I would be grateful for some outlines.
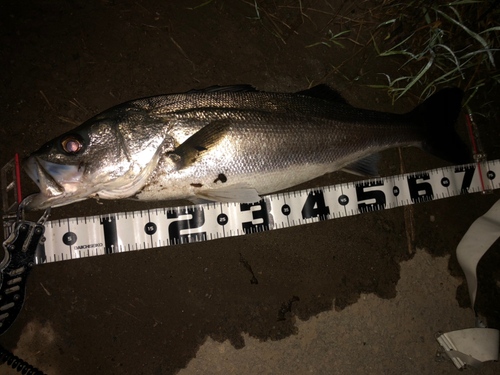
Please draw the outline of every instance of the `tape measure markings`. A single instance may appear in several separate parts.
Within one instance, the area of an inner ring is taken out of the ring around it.
[[[464,194],[480,192],[484,183],[487,189],[500,188],[500,183],[496,177],[500,172],[500,159],[483,163],[482,168],[477,164],[446,167],[433,170],[348,183],[266,196],[260,201],[252,204],[226,203],[212,203],[201,205],[136,211],[50,221],[46,223],[45,242],[39,246],[36,257],[36,264],[107,254],[124,252],[235,236],[269,230],[278,229],[387,209]],[[482,170],[485,178],[479,175]]]

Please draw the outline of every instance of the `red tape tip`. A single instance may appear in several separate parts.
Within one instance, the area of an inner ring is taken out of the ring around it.
[[[470,134],[471,142],[472,142],[473,150],[475,154],[478,152],[475,140],[470,117],[467,113],[466,115],[467,123]]]

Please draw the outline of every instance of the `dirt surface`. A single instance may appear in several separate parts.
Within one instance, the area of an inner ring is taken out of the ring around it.
[[[401,262],[412,259],[416,247],[424,248],[434,257],[450,255],[449,272],[463,281],[456,289],[456,297],[461,307],[469,307],[467,288],[453,252],[467,228],[499,198],[497,192],[486,196],[475,194],[413,206],[415,240],[409,249],[403,208],[241,237],[36,266],[30,276],[25,307],[15,324],[0,340],[3,346],[29,355],[47,374],[174,374],[189,363],[206,340],[227,341],[237,350],[245,346],[244,336],[271,343],[298,335],[297,319],[306,321],[333,309],[339,312],[358,302],[361,294],[387,299],[397,298]],[[107,108],[131,99],[217,85],[248,83],[262,90],[292,92],[307,88],[310,84],[326,83],[339,90],[353,106],[402,113],[419,103],[411,96],[392,105],[389,96],[365,85],[385,82],[380,73],[396,72],[401,61],[378,58],[374,49],[343,40],[344,48],[314,44],[324,40],[328,29],[338,33],[340,21],[353,28],[353,40],[362,45],[368,43],[376,18],[360,26],[348,20],[366,12],[369,2],[312,1],[261,1],[259,21],[253,2],[215,1],[197,8],[203,1],[55,1],[47,2],[14,2],[0,5],[1,129],[0,165],[4,165],[17,152],[24,157],[48,141]],[[479,265],[478,311],[492,327],[499,328],[499,252],[496,244]],[[53,218],[84,216],[165,206],[164,202],[155,203],[86,201],[53,210]],[[402,153],[406,172],[430,169],[448,164],[417,149],[405,149]],[[489,159],[500,158],[499,135],[492,118],[481,121],[487,135],[485,144]],[[401,173],[398,150],[385,151],[378,170],[387,176]],[[355,177],[338,172],[306,184],[310,187],[350,181]],[[23,176],[23,193],[36,192],[36,186]],[[259,284],[251,283],[252,276],[245,264],[249,263]],[[264,17],[264,9],[276,17]],[[275,27],[283,31],[277,37]]]

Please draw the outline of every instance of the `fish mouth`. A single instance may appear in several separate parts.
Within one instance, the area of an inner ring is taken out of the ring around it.
[[[83,199],[79,193],[78,185],[80,185],[84,170],[77,165],[66,165],[49,162],[41,159],[34,155],[25,159],[22,164],[23,168],[29,176],[39,188],[40,192],[34,195],[24,208],[28,211],[45,209],[51,207],[55,207],[78,201]]]

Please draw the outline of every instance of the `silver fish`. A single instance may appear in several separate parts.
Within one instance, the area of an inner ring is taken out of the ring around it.
[[[466,162],[469,158],[468,150],[454,130],[454,125],[461,109],[462,91],[455,88],[443,89],[407,114],[393,114],[355,108],[347,103],[337,92],[323,84],[295,94],[260,92],[247,85],[210,88],[186,93],[158,96],[127,102],[105,111],[72,130],[47,143],[23,161],[24,168],[41,190],[27,205],[27,210],[60,206],[90,198],[108,199],[135,198],[141,200],[160,200],[179,199],[239,202],[256,202],[263,195],[291,187],[330,172],[343,169],[366,175],[376,175],[377,153],[388,148],[404,146],[416,146],[453,163]]]

